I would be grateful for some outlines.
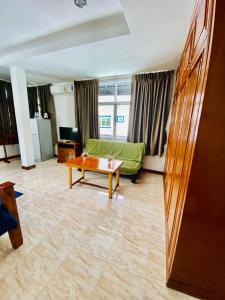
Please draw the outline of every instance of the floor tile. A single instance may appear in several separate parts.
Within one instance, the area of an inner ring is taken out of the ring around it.
[[[47,161],[36,164],[36,168],[28,171],[22,170],[19,160],[12,160],[10,164],[0,163],[0,182],[11,181],[16,183],[15,189],[24,193],[17,201],[24,241],[23,246],[16,250],[12,249],[7,234],[0,237],[0,299],[46,300],[69,299],[152,299],[156,300],[165,299],[191,299],[191,297],[166,288],[165,266],[166,262],[165,245],[165,226],[162,176],[144,173],[140,177],[135,185],[128,180],[122,177],[119,190],[114,194],[113,199],[109,201],[107,191],[93,187],[78,185],[69,190],[67,180],[68,176],[66,165],[58,164],[55,158]],[[107,176],[90,172],[86,172],[86,180],[107,186]],[[80,172],[73,170],[74,178],[80,176]]]

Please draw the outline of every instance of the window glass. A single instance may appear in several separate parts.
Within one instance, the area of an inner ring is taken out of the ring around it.
[[[100,132],[100,136],[109,137],[113,137],[114,121],[113,123],[114,117],[114,109],[113,105],[99,105],[99,122]]]
[[[131,90],[131,81],[122,81],[124,82],[101,83],[99,89],[99,119],[100,135],[102,138],[119,139],[126,139],[128,131],[129,115],[130,108]]]
[[[98,98],[99,102],[114,102],[115,96],[107,95],[103,95],[105,96],[99,96],[99,100]]]
[[[130,106],[128,105],[118,105],[117,108],[116,125],[116,135],[117,137],[126,138],[128,133],[129,115],[129,110]]]

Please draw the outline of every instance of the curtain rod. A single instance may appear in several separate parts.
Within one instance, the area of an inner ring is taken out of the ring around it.
[[[103,77],[97,77],[97,79],[102,80],[107,80],[114,79],[119,78],[117,79],[131,77],[134,75],[139,75],[143,74],[156,73],[170,71],[168,70],[158,70],[156,71],[151,71],[141,72],[130,74],[109,76]],[[27,83],[27,87],[32,87],[45,85],[50,84],[55,84],[53,82],[46,82],[48,83],[37,84],[31,83]],[[82,81],[96,79],[94,78],[86,78],[88,79],[84,79],[74,80],[77,81]],[[12,82],[10,80],[0,79],[0,80],[8,82]],[[62,82],[59,82],[59,83],[55,82],[56,85]],[[74,81],[73,79],[72,82]]]
[[[11,81],[4,79],[2,79],[0,78],[1,81],[5,81],[6,82],[11,83]]]
[[[52,82],[48,82],[48,83],[37,84],[31,83],[27,83],[27,87],[34,87],[41,86],[45,85],[50,84],[52,85],[53,83]],[[9,80],[4,79],[0,78],[0,81],[2,81],[10,83],[12,82]]]
[[[132,77],[134,75],[148,74],[153,73],[157,73],[171,71],[169,70],[158,70],[156,71],[151,71],[141,72],[130,74],[114,76],[102,77],[98,77],[99,80],[104,80],[117,78],[120,79],[118,78]]]
[[[31,83],[27,84],[27,87],[35,87],[42,86],[50,84],[50,85],[54,84],[51,82],[47,82],[49,83],[35,84]]]
[[[96,79],[103,80],[118,79],[116,78],[120,79],[128,77],[132,77],[133,75],[137,75],[153,73],[166,72],[171,70],[166,69],[168,70],[165,70],[149,71],[135,73],[131,74],[119,75],[117,77],[117,75],[102,77],[92,77],[77,79],[75,79],[75,81],[79,81],[92,80]]]

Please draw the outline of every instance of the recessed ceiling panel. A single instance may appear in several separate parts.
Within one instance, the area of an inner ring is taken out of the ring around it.
[[[1,1],[0,18],[0,49],[4,48],[34,39],[65,28],[84,23],[121,12],[121,7],[118,0],[88,0],[88,4],[85,8],[81,9],[74,5],[74,0],[6,0]]]

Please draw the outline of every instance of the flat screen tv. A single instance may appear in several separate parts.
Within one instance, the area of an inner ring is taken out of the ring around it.
[[[80,141],[80,135],[78,131],[78,128],[63,127],[59,127],[60,139],[63,140],[76,141]]]

